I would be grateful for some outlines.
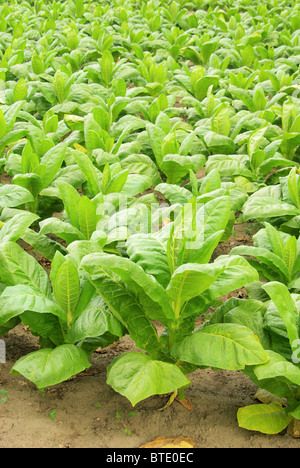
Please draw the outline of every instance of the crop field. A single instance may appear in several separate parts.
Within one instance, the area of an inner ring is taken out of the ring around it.
[[[0,448],[138,448],[143,447],[234,448],[300,448],[300,3],[296,0],[9,0],[0,3]]]

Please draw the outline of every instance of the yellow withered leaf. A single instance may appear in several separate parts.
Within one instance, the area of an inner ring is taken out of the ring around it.
[[[173,438],[157,437],[157,438],[150,442],[140,447],[141,448],[194,448],[195,444],[193,438],[187,438],[181,437]]]
[[[84,153],[87,154],[87,152],[86,148],[85,148],[81,145],[77,143],[74,144],[74,149],[75,149]]]

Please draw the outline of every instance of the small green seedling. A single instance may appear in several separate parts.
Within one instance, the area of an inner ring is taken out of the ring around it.
[[[5,404],[7,402],[7,398],[8,392],[6,390],[2,389],[1,389],[0,393],[4,396],[0,399],[0,403]]]
[[[50,417],[52,421],[54,421],[57,413],[57,409],[52,410],[54,411],[48,413],[48,417]]]

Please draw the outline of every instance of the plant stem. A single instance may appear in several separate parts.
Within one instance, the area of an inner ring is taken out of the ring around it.
[[[170,329],[169,330],[169,349],[170,349],[175,345],[176,341],[176,334],[174,330]]]

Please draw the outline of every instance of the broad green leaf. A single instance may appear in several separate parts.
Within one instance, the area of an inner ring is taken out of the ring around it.
[[[268,349],[270,345],[269,337],[267,332],[264,328],[264,317],[266,310],[264,303],[257,300],[244,300],[232,298],[226,301],[224,305],[217,309],[213,317],[216,322],[211,320],[210,323],[234,323],[245,326],[252,330],[258,337],[264,349]]]
[[[258,150],[260,145],[264,138],[264,134],[266,133],[267,128],[266,126],[254,131],[249,138],[247,145],[248,154],[251,159],[253,155]]]
[[[20,374],[22,375],[35,384],[38,389],[43,389],[49,386],[52,386],[62,382],[83,371],[91,366],[86,355],[85,351],[71,344],[65,344],[54,349],[45,348],[28,354],[17,361],[14,365],[11,372],[14,374]]]
[[[283,260],[275,254],[267,249],[263,248],[260,248],[252,246],[239,246],[232,249],[230,253],[232,255],[245,255],[255,257],[265,265],[273,270],[278,271],[280,275],[283,280],[288,280],[289,276],[289,272],[288,268]]]
[[[209,150],[212,154],[227,154],[229,155],[234,153],[235,151],[235,144],[233,140],[227,136],[218,134],[218,133],[212,131],[208,131],[204,136],[204,140]]]
[[[88,240],[83,240],[75,241],[68,245],[67,250],[73,259],[79,263],[80,263],[83,257],[89,254],[102,252],[107,239],[107,237],[104,232],[100,242],[100,237],[95,241]]]
[[[291,199],[297,208],[300,209],[300,194],[299,187],[300,189],[299,177],[296,172],[296,168],[293,168],[290,173],[287,180],[288,187],[288,191]]]
[[[243,205],[244,220],[247,221],[250,219],[262,219],[278,217],[283,216],[295,216],[299,214],[299,210],[297,208],[290,204],[282,202],[279,200],[271,197],[251,196],[246,202],[244,206]]]
[[[295,236],[291,236],[287,241],[285,245],[283,256],[283,259],[288,269],[290,278],[292,277],[297,256],[298,249],[297,245],[297,241]]]
[[[43,188],[43,181],[40,175],[34,173],[30,173],[26,174],[13,176],[12,183],[24,188],[30,192],[34,198],[35,199],[36,199]]]
[[[286,428],[290,422],[292,418],[285,410],[280,403],[274,402],[269,404],[258,404],[247,406],[238,410],[237,417],[239,426],[249,430],[259,431],[265,434],[277,434]]]
[[[264,379],[275,379],[277,378],[287,380],[292,384],[299,386],[300,384],[300,371],[299,367],[288,361],[284,357],[277,353],[270,350],[266,350],[269,357],[269,361],[263,364],[254,367],[253,369],[256,376],[259,380]]]
[[[107,50],[105,50],[102,55],[101,62],[101,73],[106,87],[108,88],[110,82],[112,77],[112,74],[114,66],[114,60],[112,54]]]
[[[201,265],[199,264],[190,264],[188,263],[181,266],[175,270],[171,278],[170,283],[167,289],[168,296],[174,301],[178,308],[178,312],[179,312],[183,304],[194,297],[199,295],[211,286],[219,275],[224,271],[225,267],[214,264]]]
[[[109,182],[106,188],[105,193],[119,193],[123,188],[128,178],[129,173],[129,169],[125,169],[113,177],[112,178]]]
[[[32,213],[24,211],[19,213],[19,214],[14,216],[4,224],[4,225],[0,230],[0,242],[14,241],[18,241],[23,235],[27,228],[32,225],[34,221],[40,218]]]
[[[59,189],[61,197],[63,201],[65,210],[68,217],[70,221],[73,226],[78,228],[78,205],[81,197],[75,188],[71,185],[62,181],[58,181],[57,185]]]
[[[80,293],[80,286],[79,275],[77,269],[72,261],[69,259],[62,264],[58,270],[56,275],[55,280],[53,287],[53,295],[55,299],[60,306],[65,312],[65,318],[69,326],[74,318],[74,313],[79,299]]]
[[[189,170],[193,168],[192,160],[187,156],[183,156],[176,154],[166,154],[163,159],[160,165],[161,170],[167,175],[167,183],[174,184],[179,182],[182,178],[188,174]]]
[[[68,223],[63,221],[56,217],[52,217],[44,220],[45,221],[40,222],[40,234],[45,235],[51,233],[55,234],[58,237],[64,240],[68,244],[69,244],[77,240],[84,240],[85,238],[83,234],[75,227]]]
[[[65,94],[65,90],[66,84],[62,73],[59,69],[55,74],[53,81],[54,88],[57,99],[59,103],[63,103],[64,102]]]
[[[66,143],[60,143],[46,152],[46,154],[41,158],[40,163],[41,165],[45,165],[47,169],[45,174],[42,179],[43,181],[43,188],[46,188],[53,180],[61,167],[65,157],[67,147]]]
[[[283,258],[284,254],[284,242],[279,232],[270,224],[266,222],[265,225],[266,230],[268,238],[272,246],[273,251],[275,254],[281,258]]]
[[[200,366],[205,366],[223,369],[234,370],[243,369],[248,365],[260,364],[268,360],[268,356],[253,331],[244,326],[230,323],[209,325],[182,340],[172,348],[172,353],[175,358]]]
[[[166,246],[157,240],[149,235],[137,234],[129,237],[126,245],[127,247],[127,253],[130,259],[136,264],[143,268],[143,269],[148,275],[152,275],[164,288],[169,284],[170,276],[170,271],[167,257]]]
[[[0,315],[0,325],[2,325],[12,318],[21,315],[24,311],[30,311],[37,312],[41,314],[52,314],[62,318],[62,312],[55,302],[49,299],[34,287],[27,284],[21,284],[13,286],[8,286],[4,291],[0,297],[0,304],[1,308]]]
[[[114,390],[127,398],[134,406],[139,402],[151,396],[169,393],[186,386],[190,384],[190,382],[178,367],[173,364],[153,359],[143,353],[135,352],[126,353],[114,360],[108,368],[107,381],[108,385],[112,386]]]
[[[190,191],[185,188],[175,184],[163,183],[161,183],[155,187],[155,190],[161,193],[171,204],[175,204],[178,203],[182,205],[185,205],[192,197],[192,195]]]
[[[3,138],[6,133],[6,124],[4,115],[2,109],[0,109],[0,141]]]
[[[95,167],[89,157],[83,153],[79,151],[77,151],[73,153],[76,160],[76,162],[84,175],[87,181],[87,184],[92,195],[95,196],[100,192],[100,187],[96,168]]]
[[[258,281],[259,276],[256,270],[244,258],[237,256],[220,256],[213,262],[217,265],[225,267],[223,272],[218,276],[216,280],[203,294],[203,298],[210,303],[230,292],[254,282]]]
[[[216,87],[218,85],[219,81],[219,77],[217,76],[204,76],[198,80],[195,84],[194,86],[195,96],[199,101],[201,101],[206,97],[208,89],[212,85]]]
[[[78,203],[78,222],[79,228],[85,239],[90,240],[92,233],[96,230],[97,222],[97,214],[96,216],[97,207],[96,203],[85,196],[82,196]]]
[[[0,208],[9,207],[15,207],[24,204],[29,203],[33,201],[33,197],[31,193],[27,189],[20,186],[16,186],[7,184],[7,185],[0,186]]]
[[[160,353],[160,344],[157,332],[151,321],[147,318],[143,309],[137,300],[135,294],[131,293],[128,289],[125,282],[123,282],[119,276],[104,268],[95,261],[95,255],[88,255],[82,261],[81,265],[86,272],[89,279],[96,289],[98,293],[104,300],[109,309],[128,331],[131,337],[139,348],[147,350],[152,355],[156,355]]]
[[[229,116],[228,106],[224,106],[220,108],[219,108],[217,112],[214,115],[212,119],[211,130],[221,135],[228,136],[229,136],[231,126]]]
[[[32,229],[27,229],[22,235],[22,240],[32,246],[35,251],[40,253],[44,257],[50,261],[52,261],[55,254],[58,251],[65,254],[66,250],[64,246],[56,242],[45,235],[42,235]]]
[[[156,160],[157,165],[160,166],[163,158],[163,154],[162,149],[163,141],[165,137],[165,133],[157,126],[152,124],[147,124],[146,129],[148,135],[149,141],[152,147],[153,152]]]
[[[290,345],[292,350],[297,350],[299,337],[295,311],[295,304],[290,294],[288,288],[284,284],[277,282],[271,282],[264,285],[263,288],[267,293],[276,306],[281,317],[286,327],[289,339]]]
[[[94,266],[95,269],[110,271],[122,278],[128,289],[135,294],[139,301],[143,306],[146,313],[152,320],[159,320],[164,323],[167,319],[172,319],[174,315],[173,311],[168,302],[168,296],[162,286],[156,281],[154,277],[147,275],[142,268],[134,263],[130,259],[104,253],[94,255],[90,255],[84,258],[82,265],[84,268]]]
[[[121,337],[122,335],[122,327],[115,317],[111,314],[104,301],[100,296],[94,296],[86,308],[74,323],[66,336],[66,342],[71,343],[77,343],[88,338],[98,337],[108,331],[114,335]]]
[[[42,295],[51,299],[51,290],[49,280],[46,272],[40,264],[30,255],[26,252],[16,242],[2,242],[0,245],[0,265],[1,263],[0,276],[1,282],[8,286],[16,286],[21,284],[33,286],[36,289],[41,292]]]

